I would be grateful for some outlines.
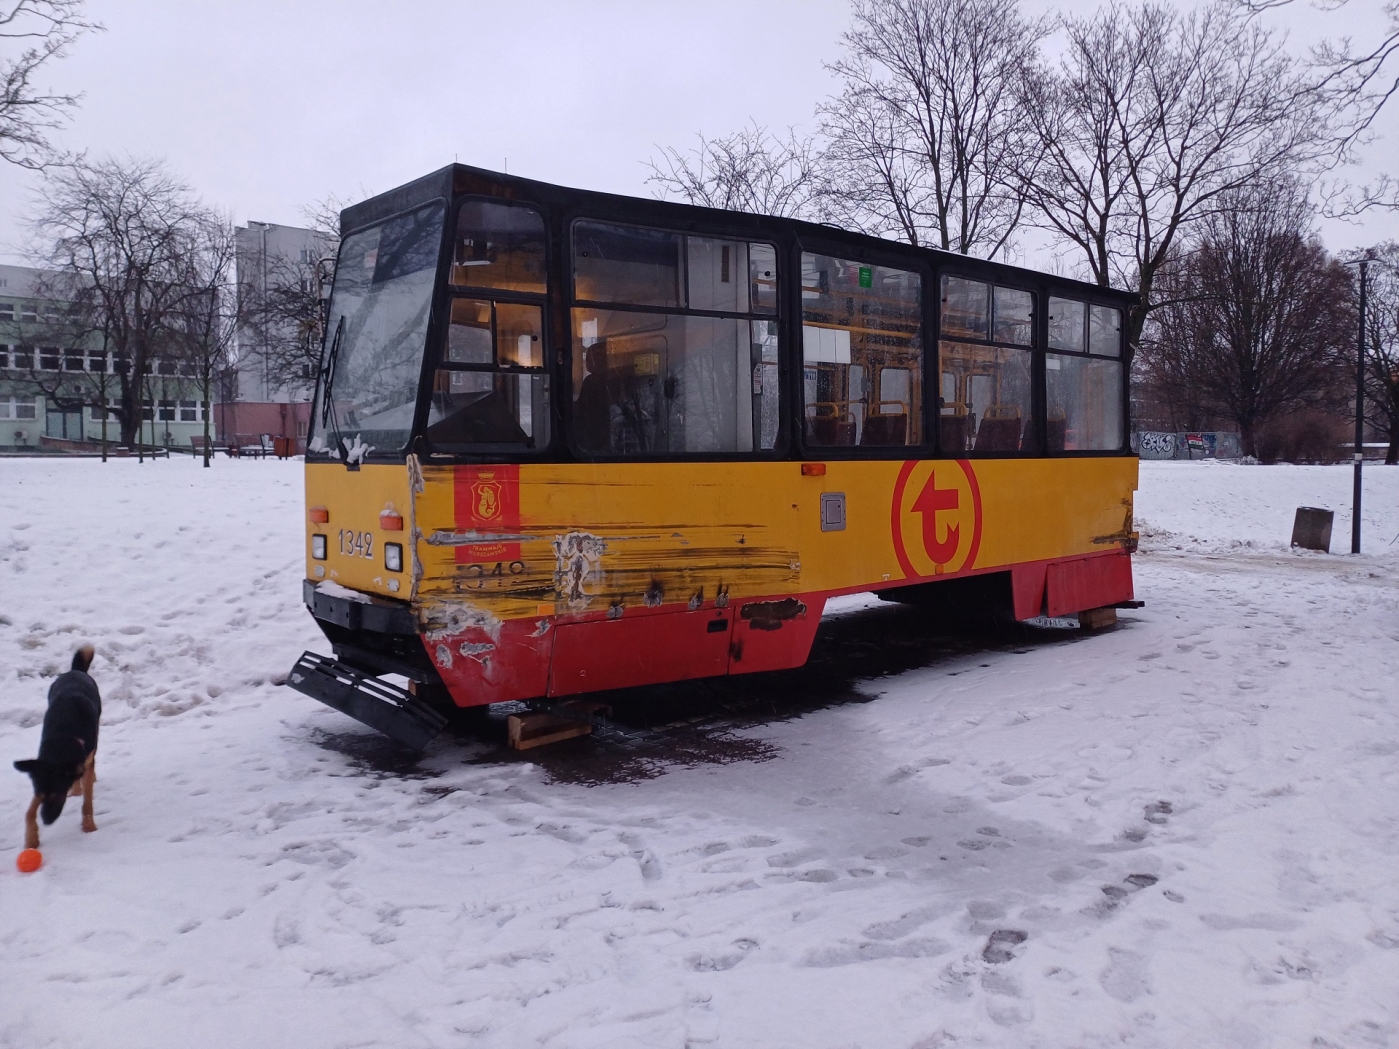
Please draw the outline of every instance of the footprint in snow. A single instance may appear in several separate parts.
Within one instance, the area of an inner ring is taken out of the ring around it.
[[[992,964],[1002,964],[1011,960],[1017,955],[1018,949],[1028,938],[1028,934],[1022,930],[1004,929],[992,931],[982,952],[982,956],[985,961]]]
[[[1168,822],[1166,817],[1173,813],[1173,806],[1170,801],[1160,800],[1145,806],[1144,811],[1145,818],[1148,822],[1162,826]]]
[[[1150,988],[1145,959],[1134,952],[1118,948],[1108,948],[1109,965],[1099,976],[1100,984],[1108,995],[1124,1003],[1129,1003],[1150,992]]]
[[[1097,905],[1097,909],[1100,914],[1107,914],[1131,894],[1149,886],[1156,884],[1158,879],[1155,875],[1143,874],[1129,874],[1124,880],[1127,885],[1107,885],[1101,887],[1101,892],[1108,898],[1105,903],[1101,902]]]

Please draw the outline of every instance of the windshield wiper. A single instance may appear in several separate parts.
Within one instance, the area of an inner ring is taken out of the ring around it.
[[[321,415],[320,424],[322,432],[326,432],[328,420],[334,443],[342,459],[348,463],[348,450],[344,442],[333,397],[333,386],[346,316],[342,312],[336,327],[323,372]]]

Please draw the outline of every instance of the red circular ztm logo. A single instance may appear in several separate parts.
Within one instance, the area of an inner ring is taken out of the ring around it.
[[[956,573],[973,568],[981,537],[983,515],[980,491],[972,465],[966,460],[917,460],[904,462],[898,475],[892,498],[891,523],[894,548],[906,579]]]

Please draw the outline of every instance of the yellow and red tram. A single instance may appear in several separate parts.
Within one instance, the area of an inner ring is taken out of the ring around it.
[[[290,675],[293,685],[409,743],[422,743],[442,721],[440,707],[571,696],[604,689],[800,666],[806,659],[827,597],[871,590],[891,596],[963,593],[947,582],[979,577],[1017,619],[1080,613],[1130,601],[1136,459],[1127,447],[1127,293],[796,221],[572,190],[456,165],[346,210],[306,465],[308,606],[334,647],[335,659],[306,654]]]

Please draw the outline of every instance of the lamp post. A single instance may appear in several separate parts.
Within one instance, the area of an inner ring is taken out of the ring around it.
[[[1353,453],[1353,482],[1351,554],[1361,553],[1361,523],[1364,405],[1365,349],[1368,266],[1373,259],[1368,250],[1365,256],[1347,263],[1359,266],[1359,315],[1357,345],[1355,422]]]

